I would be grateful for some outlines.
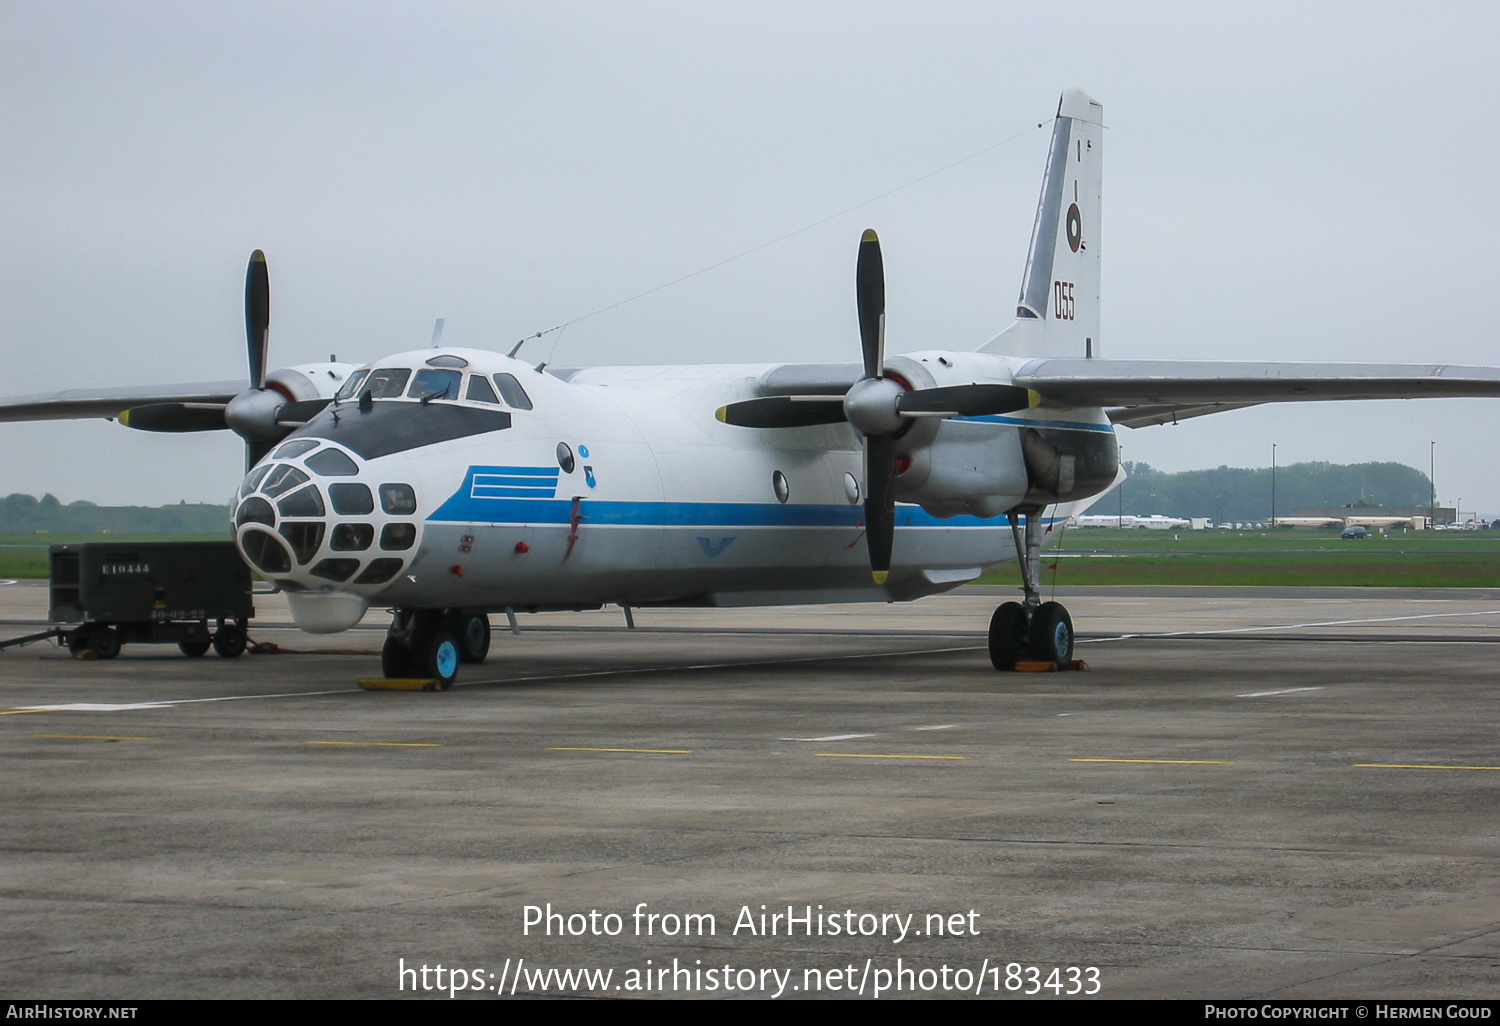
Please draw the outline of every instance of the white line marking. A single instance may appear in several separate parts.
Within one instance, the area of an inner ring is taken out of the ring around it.
[[[730,669],[819,661],[832,661],[950,653],[984,650],[984,646],[955,646],[942,648],[803,657],[739,662],[608,669],[575,673],[513,678],[500,678],[457,683],[455,687],[578,679],[605,676],[618,676],[691,670]],[[307,692],[169,700],[129,704],[79,703],[18,707],[12,711],[23,712],[74,711],[128,711],[140,709],[163,708],[186,704],[362,693],[358,687]]]
[[[18,707],[18,711],[33,711],[37,712],[58,711],[109,712],[164,708],[187,704],[296,697],[305,697],[336,694],[358,693],[363,689],[353,688],[310,692],[186,699],[126,704],[88,703],[71,703],[67,704]]]
[[[878,736],[877,734],[855,733],[849,734],[805,738],[789,737],[781,738],[782,741],[809,742],[827,742],[867,738]]]
[[[1252,693],[1241,694],[1237,696],[1242,698],[1274,696],[1294,693],[1321,690],[1325,688],[1322,686],[1310,686],[1306,687],[1293,688]]]
[[[953,729],[957,729],[958,725],[954,724],[942,724],[940,725],[918,726],[909,729],[924,731],[929,731]]]
[[[1142,638],[1160,638],[1219,635],[1296,629],[1318,627],[1343,626],[1466,616],[1500,615],[1500,609],[1490,610],[1455,612],[1326,621],[1193,631],[1147,632],[1123,634],[1106,638],[1078,639],[1076,643],[1081,644]]]

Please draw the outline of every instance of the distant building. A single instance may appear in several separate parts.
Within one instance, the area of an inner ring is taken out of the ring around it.
[[[1368,516],[1415,517],[1431,517],[1436,525],[1450,526],[1457,520],[1457,509],[1452,507],[1409,506],[1405,507],[1394,507],[1363,505],[1347,505],[1334,507],[1307,507],[1294,509],[1286,516],[1293,517],[1326,517],[1341,518]]]

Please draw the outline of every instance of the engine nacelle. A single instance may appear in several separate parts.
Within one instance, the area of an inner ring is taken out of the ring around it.
[[[1085,498],[1107,490],[1118,472],[1118,444],[1107,423],[1096,429],[1037,427],[1011,422],[944,420],[928,444],[909,445],[910,439],[897,440],[898,459],[910,459],[909,466],[894,479],[897,499],[918,503],[933,516],[946,517],[965,514],[986,517],[998,516],[1018,506],[1043,506]]]
[[[330,362],[277,369],[269,374],[264,388],[247,390],[234,397],[225,409],[225,420],[229,427],[244,438],[273,443],[288,434],[294,428],[277,423],[277,414],[289,403],[332,397],[355,368],[351,365]]]

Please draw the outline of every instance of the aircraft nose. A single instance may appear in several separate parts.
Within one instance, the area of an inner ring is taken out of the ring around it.
[[[237,495],[233,523],[236,542],[247,562],[288,592],[346,590],[371,595],[396,578],[414,552],[420,533],[417,490],[410,482],[385,480],[356,454],[317,438],[289,440],[244,479]]]

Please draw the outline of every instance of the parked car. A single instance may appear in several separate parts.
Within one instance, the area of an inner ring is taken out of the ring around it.
[[[1348,526],[1341,533],[1341,539],[1366,539],[1370,536],[1367,528],[1363,526]]]

